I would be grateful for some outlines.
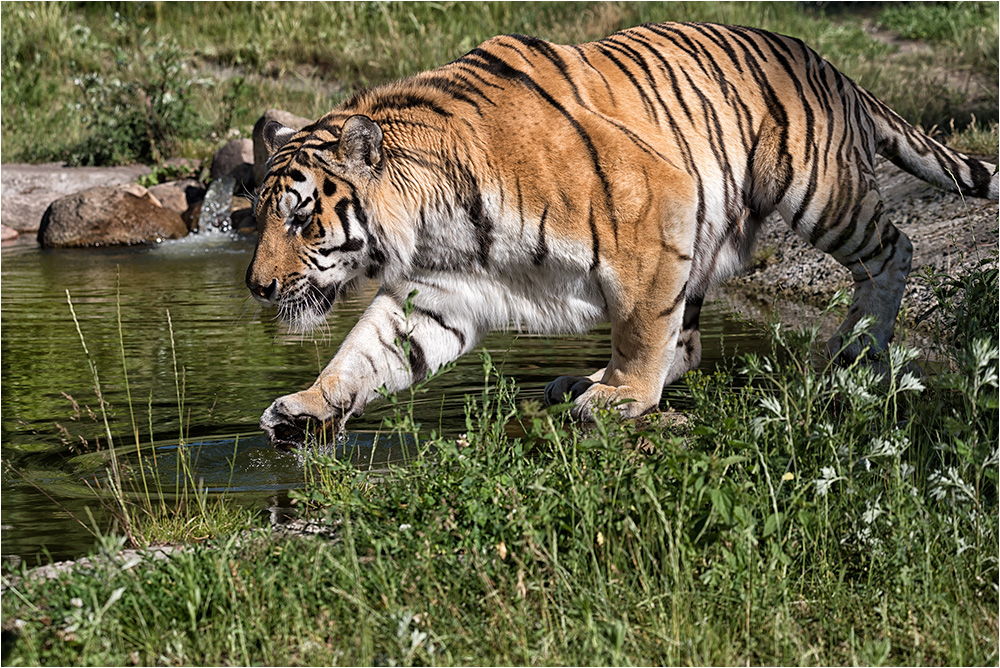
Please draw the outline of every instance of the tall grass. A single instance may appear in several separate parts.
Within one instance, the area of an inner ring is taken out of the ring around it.
[[[92,376],[106,443],[102,455],[107,465],[101,473],[86,481],[112,523],[113,532],[122,532],[132,547],[147,547],[155,544],[189,542],[235,531],[251,523],[248,511],[219,497],[211,499],[198,478],[184,432],[184,406],[183,367],[178,368],[172,321],[168,310],[165,314],[170,340],[180,430],[177,440],[173,490],[164,488],[157,458],[157,444],[153,441],[152,408],[149,409],[149,442],[143,442],[133,404],[119,303],[116,308],[121,365],[133,444],[118,443],[112,431],[98,369],[89,351],[69,290],[66,295],[70,313]],[[240,442],[234,441],[234,459]]]

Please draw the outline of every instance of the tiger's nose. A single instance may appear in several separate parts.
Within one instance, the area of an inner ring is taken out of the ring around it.
[[[269,285],[265,286],[251,277],[248,272],[246,283],[248,288],[256,300],[263,303],[272,305],[277,303],[280,290],[280,286],[279,282],[276,278],[271,281]]]

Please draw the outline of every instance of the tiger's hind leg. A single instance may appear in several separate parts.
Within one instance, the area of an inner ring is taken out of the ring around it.
[[[674,356],[664,382],[664,386],[671,384],[683,376],[686,372],[697,368],[701,361],[702,351],[699,326],[700,314],[704,298],[699,295],[689,295],[686,299],[681,330],[676,343]]]
[[[700,296],[688,296],[686,300],[681,330],[678,336],[672,360],[663,384],[666,387],[683,376],[686,372],[697,368],[700,364],[702,352],[699,327],[700,313],[704,298]],[[586,377],[562,376],[552,381],[545,387],[545,401],[547,405],[555,405],[567,399],[574,401],[592,385],[601,381],[606,371],[606,367]]]
[[[686,372],[697,368],[700,364],[702,352],[699,327],[700,313],[704,298],[700,296],[690,296],[686,299],[682,326],[675,345],[673,358],[663,384],[667,386],[681,378]],[[584,377],[570,376],[562,376],[550,382],[545,389],[545,401],[547,405],[555,405],[567,399],[574,401],[586,391],[593,384],[601,382],[606,372],[606,368]]]
[[[830,254],[851,272],[854,282],[853,298],[845,320],[826,345],[829,356],[843,364],[849,364],[865,354],[872,360],[889,346],[912,259],[912,244],[907,236],[883,217],[883,202],[877,188],[872,188],[855,194],[850,202],[832,202],[824,209],[841,213],[836,217],[830,216],[820,217],[807,236],[812,245]],[[870,328],[860,336],[851,335],[859,322],[866,318],[873,319]]]

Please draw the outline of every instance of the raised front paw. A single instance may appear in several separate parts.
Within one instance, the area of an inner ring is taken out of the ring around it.
[[[304,445],[309,437],[326,428],[331,438],[335,438],[340,429],[337,420],[330,420],[329,410],[321,394],[313,390],[306,391],[280,397],[264,412],[260,420],[260,427],[266,434],[271,445],[280,450],[289,451],[299,448]]]

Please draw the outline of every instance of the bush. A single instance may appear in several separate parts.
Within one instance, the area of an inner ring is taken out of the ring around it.
[[[74,79],[81,99],[77,107],[89,134],[71,153],[67,161],[76,165],[100,165],[136,162],[157,163],[175,154],[180,141],[198,132],[198,120],[192,109],[193,89],[202,83],[189,75],[187,66],[177,45],[170,39],[151,40],[147,31],[143,31],[131,46],[107,46],[113,66],[108,73],[89,73]],[[123,31],[126,24],[119,22]]]

